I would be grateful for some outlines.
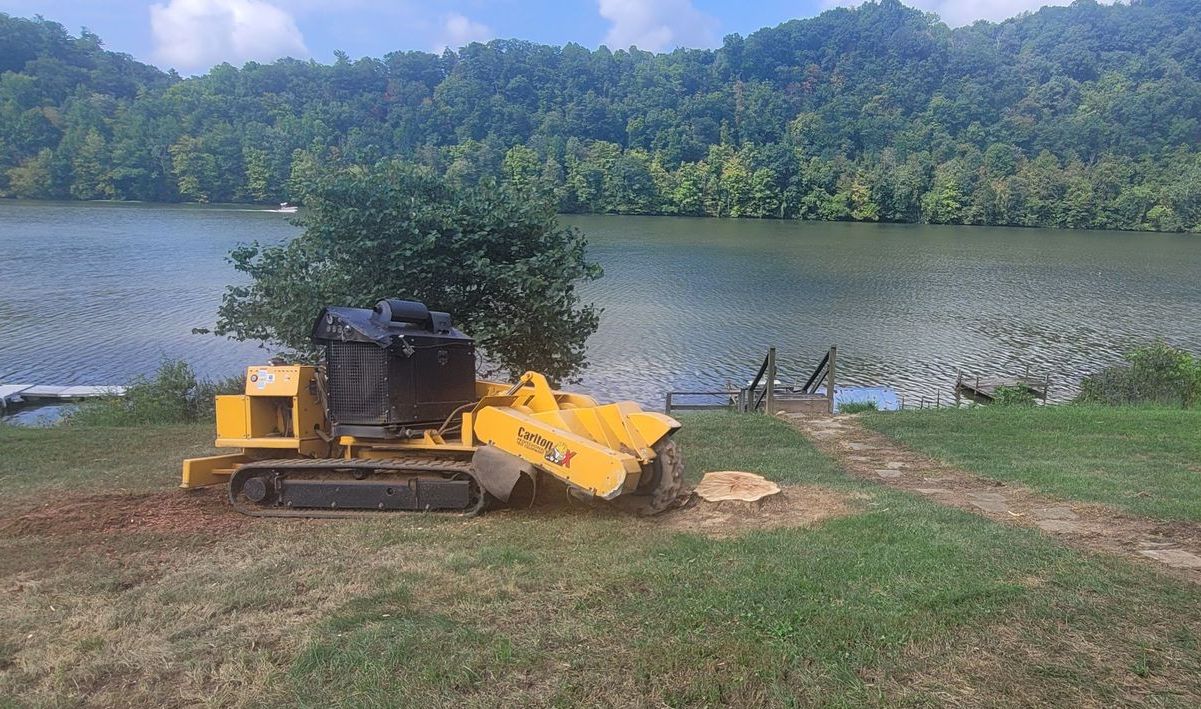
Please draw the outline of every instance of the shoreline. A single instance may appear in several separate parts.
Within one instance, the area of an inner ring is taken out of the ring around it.
[[[602,212],[558,212],[559,218],[588,217],[659,218],[686,220],[701,220],[709,222],[723,222],[815,224],[850,224],[867,226],[957,228],[986,229],[1047,230],[1070,233],[1157,234],[1199,236],[1201,231],[1169,231],[1144,229],[1094,228],[1080,228],[1051,225],[997,224],[975,224],[891,221],[833,220],[797,218],[722,216],[642,212],[634,213]],[[170,208],[197,208],[219,210],[290,214],[299,213],[279,211],[278,203],[236,202],[157,202],[141,200],[125,200],[109,199],[99,200],[43,199],[0,197],[0,204],[7,203],[38,205],[91,205],[120,206],[129,205]]]

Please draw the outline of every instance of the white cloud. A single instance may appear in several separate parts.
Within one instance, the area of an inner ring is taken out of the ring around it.
[[[291,15],[282,9],[263,0],[170,0],[165,4],[154,4],[149,7],[156,59],[187,72],[202,70],[222,62],[271,61],[286,56],[308,56],[303,37]]]
[[[1010,18],[1027,11],[1034,11],[1044,6],[1071,4],[1072,0],[901,0],[908,5],[926,11],[935,13],[949,26],[956,27],[966,25],[980,19],[998,21]],[[824,7],[845,6],[861,5],[862,0],[823,0]],[[1112,4],[1113,0],[1098,0],[1104,4]]]
[[[604,42],[612,48],[627,48],[632,45],[648,51],[664,51],[683,46],[690,47],[710,47],[716,43],[717,20],[693,7],[691,0],[598,0],[599,14],[612,23]]]
[[[433,47],[437,53],[447,48],[456,49],[476,41],[485,41],[494,37],[494,32],[487,25],[474,21],[459,13],[450,13],[443,18],[441,30],[438,43]]]

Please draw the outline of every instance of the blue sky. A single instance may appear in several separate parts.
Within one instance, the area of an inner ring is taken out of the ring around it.
[[[833,5],[855,4],[856,0],[133,0],[0,0],[0,12],[23,16],[38,14],[61,23],[75,34],[84,25],[103,38],[108,48],[186,74],[200,72],[224,60],[238,65],[248,60],[268,61],[286,55],[329,61],[338,48],[353,56],[380,56],[396,49],[436,50],[494,38],[517,38],[552,44],[575,42],[591,48],[604,43],[612,48],[634,45],[659,52],[677,47],[719,47],[722,36],[734,32],[745,34],[795,18],[810,17]],[[1067,4],[1068,0],[903,0],[909,4],[937,13],[950,25],[962,25],[978,19],[1001,19],[1046,4]]]

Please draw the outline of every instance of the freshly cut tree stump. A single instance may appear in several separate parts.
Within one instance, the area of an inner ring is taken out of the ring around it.
[[[708,502],[735,501],[754,502],[768,496],[779,494],[781,490],[777,484],[753,473],[736,471],[708,472],[694,491],[699,497]]]

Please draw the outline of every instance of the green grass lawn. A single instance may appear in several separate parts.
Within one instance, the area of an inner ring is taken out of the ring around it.
[[[977,407],[966,410],[949,409],[868,414],[863,420],[865,425],[912,448],[988,478],[1016,482],[1060,498],[1111,505],[1137,515],[1168,520],[1201,521],[1201,410],[1111,407],[1053,406],[1049,407]]]
[[[86,493],[91,489],[139,491],[165,488],[179,483],[181,458],[214,454],[211,426],[180,425],[154,427],[150,429],[63,426],[46,428],[26,428],[0,424],[0,490],[5,498],[30,494],[50,494],[56,491]]]
[[[787,425],[765,417],[714,414],[687,416],[680,437],[691,477],[716,469],[749,469],[785,483],[819,486],[847,494],[852,513],[810,527],[757,531],[722,539],[675,531],[660,523],[581,507],[504,511],[479,518],[415,515],[368,521],[247,520],[232,534],[192,527],[183,535],[136,531],[108,537],[79,534],[0,534],[0,584],[10,599],[0,606],[0,694],[19,704],[223,704],[301,706],[771,706],[1127,704],[1191,706],[1201,700],[1201,589],[1114,558],[1079,554],[1034,531],[1009,527],[846,477]],[[77,494],[172,485],[167,475],[188,448],[205,446],[206,430],[181,429],[0,432],[4,494],[20,503],[46,489],[76,489]],[[111,477],[97,461],[108,440],[119,441],[122,474]],[[143,465],[146,486],[130,472]],[[54,464],[36,461],[53,448]]]

